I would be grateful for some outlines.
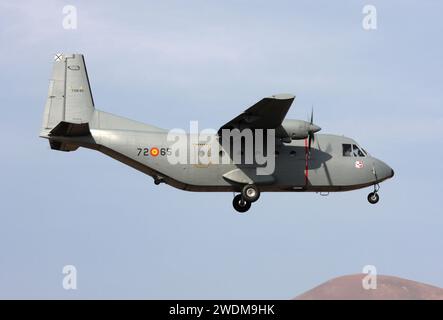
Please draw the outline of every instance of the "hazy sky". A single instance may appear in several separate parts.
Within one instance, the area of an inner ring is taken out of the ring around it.
[[[442,1],[136,1],[111,4],[107,1],[0,1],[0,65],[1,138],[0,213],[0,298],[291,298],[331,278],[361,271],[366,264],[376,265],[378,273],[399,276],[443,287],[443,214],[441,209],[443,112]],[[96,108],[166,128],[187,128],[190,120],[199,120],[202,127],[217,128],[263,97],[286,91],[298,96],[287,117],[305,119],[314,104],[316,123],[326,132],[352,136],[368,151],[394,168],[396,176],[381,186],[379,204],[370,206],[365,197],[371,189],[322,196],[315,194],[291,193],[265,193],[246,215],[239,215],[232,209],[232,193],[189,193],[165,185],[155,186],[152,179],[97,152],[84,149],[69,153],[50,151],[47,141],[38,137],[55,52],[77,52],[85,55]],[[62,266],[70,264],[77,266],[78,290],[65,291],[62,286]],[[368,3],[377,6],[377,30],[367,31],[362,28],[362,7]],[[62,8],[68,4],[77,6],[78,29],[64,30]]]

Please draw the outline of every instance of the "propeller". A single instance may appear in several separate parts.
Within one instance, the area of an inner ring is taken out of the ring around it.
[[[312,106],[309,124],[308,125],[308,143],[306,155],[305,160],[305,185],[307,186],[309,182],[308,173],[309,175],[309,162],[311,154],[311,146],[314,141],[315,143],[315,133],[321,130],[321,128],[313,123],[313,106]]]
[[[312,143],[315,142],[315,132],[317,132],[321,130],[321,128],[313,124],[313,113],[314,108],[312,106],[311,113],[309,126],[308,133],[308,151],[310,155],[311,147]]]

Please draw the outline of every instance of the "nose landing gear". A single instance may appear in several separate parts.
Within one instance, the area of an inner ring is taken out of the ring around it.
[[[369,202],[369,203],[374,204],[375,204],[379,201],[379,197],[378,193],[374,192],[373,192],[369,193],[369,194],[367,198]]]
[[[378,184],[375,184],[374,187],[374,191],[370,193],[369,194],[367,198],[369,203],[374,204],[375,204],[379,201],[379,197],[378,192],[380,188]]]

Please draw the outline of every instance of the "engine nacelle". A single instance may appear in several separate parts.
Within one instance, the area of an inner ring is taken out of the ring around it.
[[[277,132],[277,135],[283,139],[289,142],[292,140],[298,140],[308,138],[310,132],[313,133],[317,132],[321,130],[321,128],[309,122],[301,120],[287,119],[283,121],[281,126]]]

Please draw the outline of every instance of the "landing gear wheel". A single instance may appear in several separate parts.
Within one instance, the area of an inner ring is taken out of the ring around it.
[[[248,201],[244,199],[243,198],[241,194],[239,194],[235,196],[233,200],[233,206],[235,210],[241,213],[243,213],[249,210],[251,206],[251,202]]]
[[[258,200],[260,196],[260,192],[257,186],[250,184],[249,185],[245,185],[242,190],[242,198],[252,203]]]
[[[375,204],[379,201],[379,197],[378,193],[374,192],[373,192],[369,193],[369,194],[367,198],[369,202],[369,203],[374,204]]]

